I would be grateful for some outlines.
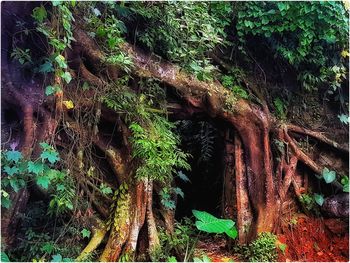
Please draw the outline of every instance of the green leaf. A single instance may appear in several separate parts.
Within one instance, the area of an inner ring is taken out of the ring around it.
[[[100,186],[100,189],[102,193],[106,195],[111,194],[113,193],[112,189],[108,186],[106,184],[102,183]]]
[[[47,159],[51,164],[53,164],[57,161],[60,160],[58,153],[55,151],[45,151],[43,152],[42,152],[40,156],[43,160]]]
[[[46,253],[51,254],[54,248],[54,245],[52,243],[48,242],[46,243],[41,247],[41,251]]]
[[[174,193],[181,196],[183,198],[184,198],[184,194],[182,190],[178,187],[174,188],[173,189]]]
[[[64,68],[65,70],[67,67],[67,63],[66,65],[65,58],[61,55],[59,55],[55,57],[55,61],[56,61],[60,68]]]
[[[190,182],[189,178],[181,171],[178,171],[177,176],[182,180],[185,182]]]
[[[325,167],[322,172],[322,175],[326,183],[330,183],[334,181],[336,179],[336,175],[335,171],[331,171],[327,168]]]
[[[59,91],[61,91],[61,89],[58,85],[50,86],[52,85],[48,86],[47,86],[45,90],[45,95],[48,96],[52,95],[58,92]]]
[[[193,215],[198,219],[195,224],[198,229],[205,232],[210,233],[219,233],[217,234],[223,233],[229,230],[233,227],[235,223],[232,220],[228,219],[219,219],[212,215],[204,211],[192,210]]]
[[[60,5],[62,1],[55,0],[57,1],[52,1],[52,5],[55,7]]]
[[[42,173],[44,170],[44,164],[42,163],[35,163],[31,161],[29,162],[28,163],[28,172],[33,173],[37,175]]]
[[[279,246],[280,251],[281,250],[284,255],[285,255],[285,251],[287,247],[287,245],[283,243],[280,243]]]
[[[89,238],[91,234],[91,233],[88,229],[84,228],[81,232],[83,238],[87,238],[85,237]]]
[[[62,262],[62,256],[59,254],[55,254],[57,255],[53,255],[51,261],[52,262]]]
[[[20,187],[17,179],[15,178],[10,178],[10,179],[9,181],[12,188],[15,192],[18,192],[20,189]]]
[[[13,176],[16,172],[17,174],[19,170],[18,168],[14,166],[14,167],[5,166],[4,169],[4,170],[9,176]]]
[[[232,227],[232,228],[224,232],[227,234],[227,235],[233,239],[235,239],[237,237],[238,233],[238,232],[235,226]]]
[[[72,79],[71,74],[69,72],[65,72],[61,74],[61,77],[65,80],[68,85]]]
[[[344,114],[340,114],[342,115],[338,115],[339,120],[344,124],[347,124],[345,125],[349,124],[349,116]]]
[[[48,188],[50,181],[49,177],[45,176],[39,176],[35,179],[37,180],[37,184],[40,186],[45,189],[49,189]]]
[[[172,256],[171,256],[167,258],[167,262],[177,262],[177,261],[176,257]]]
[[[37,7],[33,9],[32,16],[38,23],[42,23],[45,18],[46,20],[47,14],[46,9],[42,6],[38,7]]]
[[[5,197],[1,196],[1,206],[8,209],[11,205],[11,199],[10,201],[9,197]]]
[[[14,161],[16,164],[22,157],[22,156],[21,152],[14,150],[10,150],[12,151],[7,151],[5,154],[7,160],[10,161]]]
[[[10,260],[6,253],[5,252],[1,252],[1,262],[10,262]]]
[[[45,63],[39,66],[39,70],[37,70],[41,73],[47,73],[54,72],[54,69],[51,62],[47,61]]]
[[[324,198],[323,195],[319,194],[314,194],[314,199],[317,204],[321,206],[322,206],[324,202]]]

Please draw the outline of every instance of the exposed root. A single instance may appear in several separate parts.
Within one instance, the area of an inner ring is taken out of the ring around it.
[[[101,243],[107,232],[107,227],[100,222],[98,222],[97,225],[92,228],[93,235],[88,244],[81,253],[76,259],[76,261],[82,261],[86,260],[87,256],[94,252],[96,249]]]
[[[286,129],[289,131],[305,135],[307,135],[316,139],[339,150],[344,152],[349,153],[349,147],[345,145],[342,145],[330,139],[325,136],[320,132],[312,131],[295,125],[289,124],[287,126],[286,124]]]

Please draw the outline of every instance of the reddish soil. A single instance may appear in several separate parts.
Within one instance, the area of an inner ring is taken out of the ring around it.
[[[297,261],[320,262],[349,262],[349,231],[348,222],[345,222],[339,219],[326,219],[305,217],[301,217],[297,220],[297,224],[291,224],[283,230],[282,234],[278,236],[279,241],[287,245],[284,256],[280,250],[278,261]]]

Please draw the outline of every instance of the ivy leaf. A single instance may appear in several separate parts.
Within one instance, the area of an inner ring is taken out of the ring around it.
[[[54,69],[51,62],[47,61],[45,63],[39,66],[39,70],[37,70],[41,73],[49,73],[54,71]]]
[[[43,188],[45,189],[49,189],[48,188],[50,181],[49,177],[45,176],[38,176],[37,179],[37,184]]]
[[[111,194],[113,193],[112,189],[108,186],[103,183],[100,185],[100,189],[102,193],[106,195]]]
[[[1,254],[1,262],[10,262],[10,259],[9,258],[5,252],[0,252]]]
[[[5,154],[7,160],[10,161],[14,161],[16,164],[22,157],[22,156],[21,152],[13,150],[11,151],[7,151]]]
[[[65,58],[61,55],[59,55],[55,57],[55,61],[56,61],[60,68],[64,68],[65,70],[67,67],[67,63],[66,65]]]
[[[1,196],[1,206],[5,208],[9,209],[9,208],[11,205],[11,199],[10,201],[9,197],[5,197]]]
[[[18,192],[20,188],[20,187],[16,178],[11,178],[9,181],[12,188],[15,192]]]
[[[17,167],[12,167],[6,166],[5,165],[4,170],[9,176],[12,176],[19,171]]]
[[[59,254],[55,254],[57,255],[53,255],[51,261],[52,262],[62,262],[62,256]]]
[[[63,72],[61,75],[61,77],[65,80],[68,85],[72,79],[71,74],[68,72]]]
[[[349,116],[345,114],[340,114],[342,115],[338,115],[339,120],[344,124],[349,124]]]
[[[176,193],[174,194],[180,195],[184,200],[184,194],[182,190],[183,189],[181,189],[178,187],[174,188],[173,187],[173,191]]]
[[[74,104],[72,100],[65,100],[67,101],[63,101],[63,103],[68,110],[71,109],[75,108],[74,107]]]
[[[335,171],[331,171],[327,168],[325,167],[322,172],[322,175],[326,183],[330,183],[334,181],[336,179],[336,175]]]
[[[46,87],[45,91],[45,95],[48,96],[52,95],[56,93],[62,89],[57,85],[55,85],[53,86],[50,85]]]
[[[179,178],[185,182],[190,182],[189,178],[181,171],[179,171],[177,175]]]
[[[42,23],[45,18],[47,17],[47,13],[45,8],[42,6],[38,7],[37,7],[33,9],[32,16],[38,23]]]
[[[343,191],[345,192],[349,192],[349,180],[348,176],[343,176],[341,180],[341,184],[343,185]]]
[[[42,163],[35,163],[31,161],[29,162],[28,163],[28,172],[29,172],[33,173],[37,175],[42,173],[44,170],[44,164]]]
[[[51,164],[53,164],[60,159],[57,152],[55,151],[43,151],[40,156],[43,160],[47,159]]]
[[[81,232],[83,238],[87,238],[85,237],[89,238],[91,234],[91,231],[87,230],[89,229],[84,228]]]
[[[164,206],[165,207],[168,209],[173,210],[176,208],[175,203],[173,200],[166,199],[162,199],[161,202]]]
[[[314,194],[314,199],[317,204],[321,206],[322,206],[324,202],[324,198],[323,195],[319,194]]]

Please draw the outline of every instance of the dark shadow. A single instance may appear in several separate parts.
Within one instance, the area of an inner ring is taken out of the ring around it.
[[[176,211],[176,219],[178,220],[184,217],[188,217],[192,216],[192,209],[206,211],[220,218],[222,209],[221,209],[223,186],[223,182],[224,164],[223,160],[224,156],[224,141],[217,124],[206,121],[190,120],[180,121],[179,130],[182,137],[182,149],[193,155],[189,160],[191,167],[191,171],[182,171],[189,178],[190,182],[186,182],[177,177],[176,184],[184,193],[184,199],[179,196]]]

